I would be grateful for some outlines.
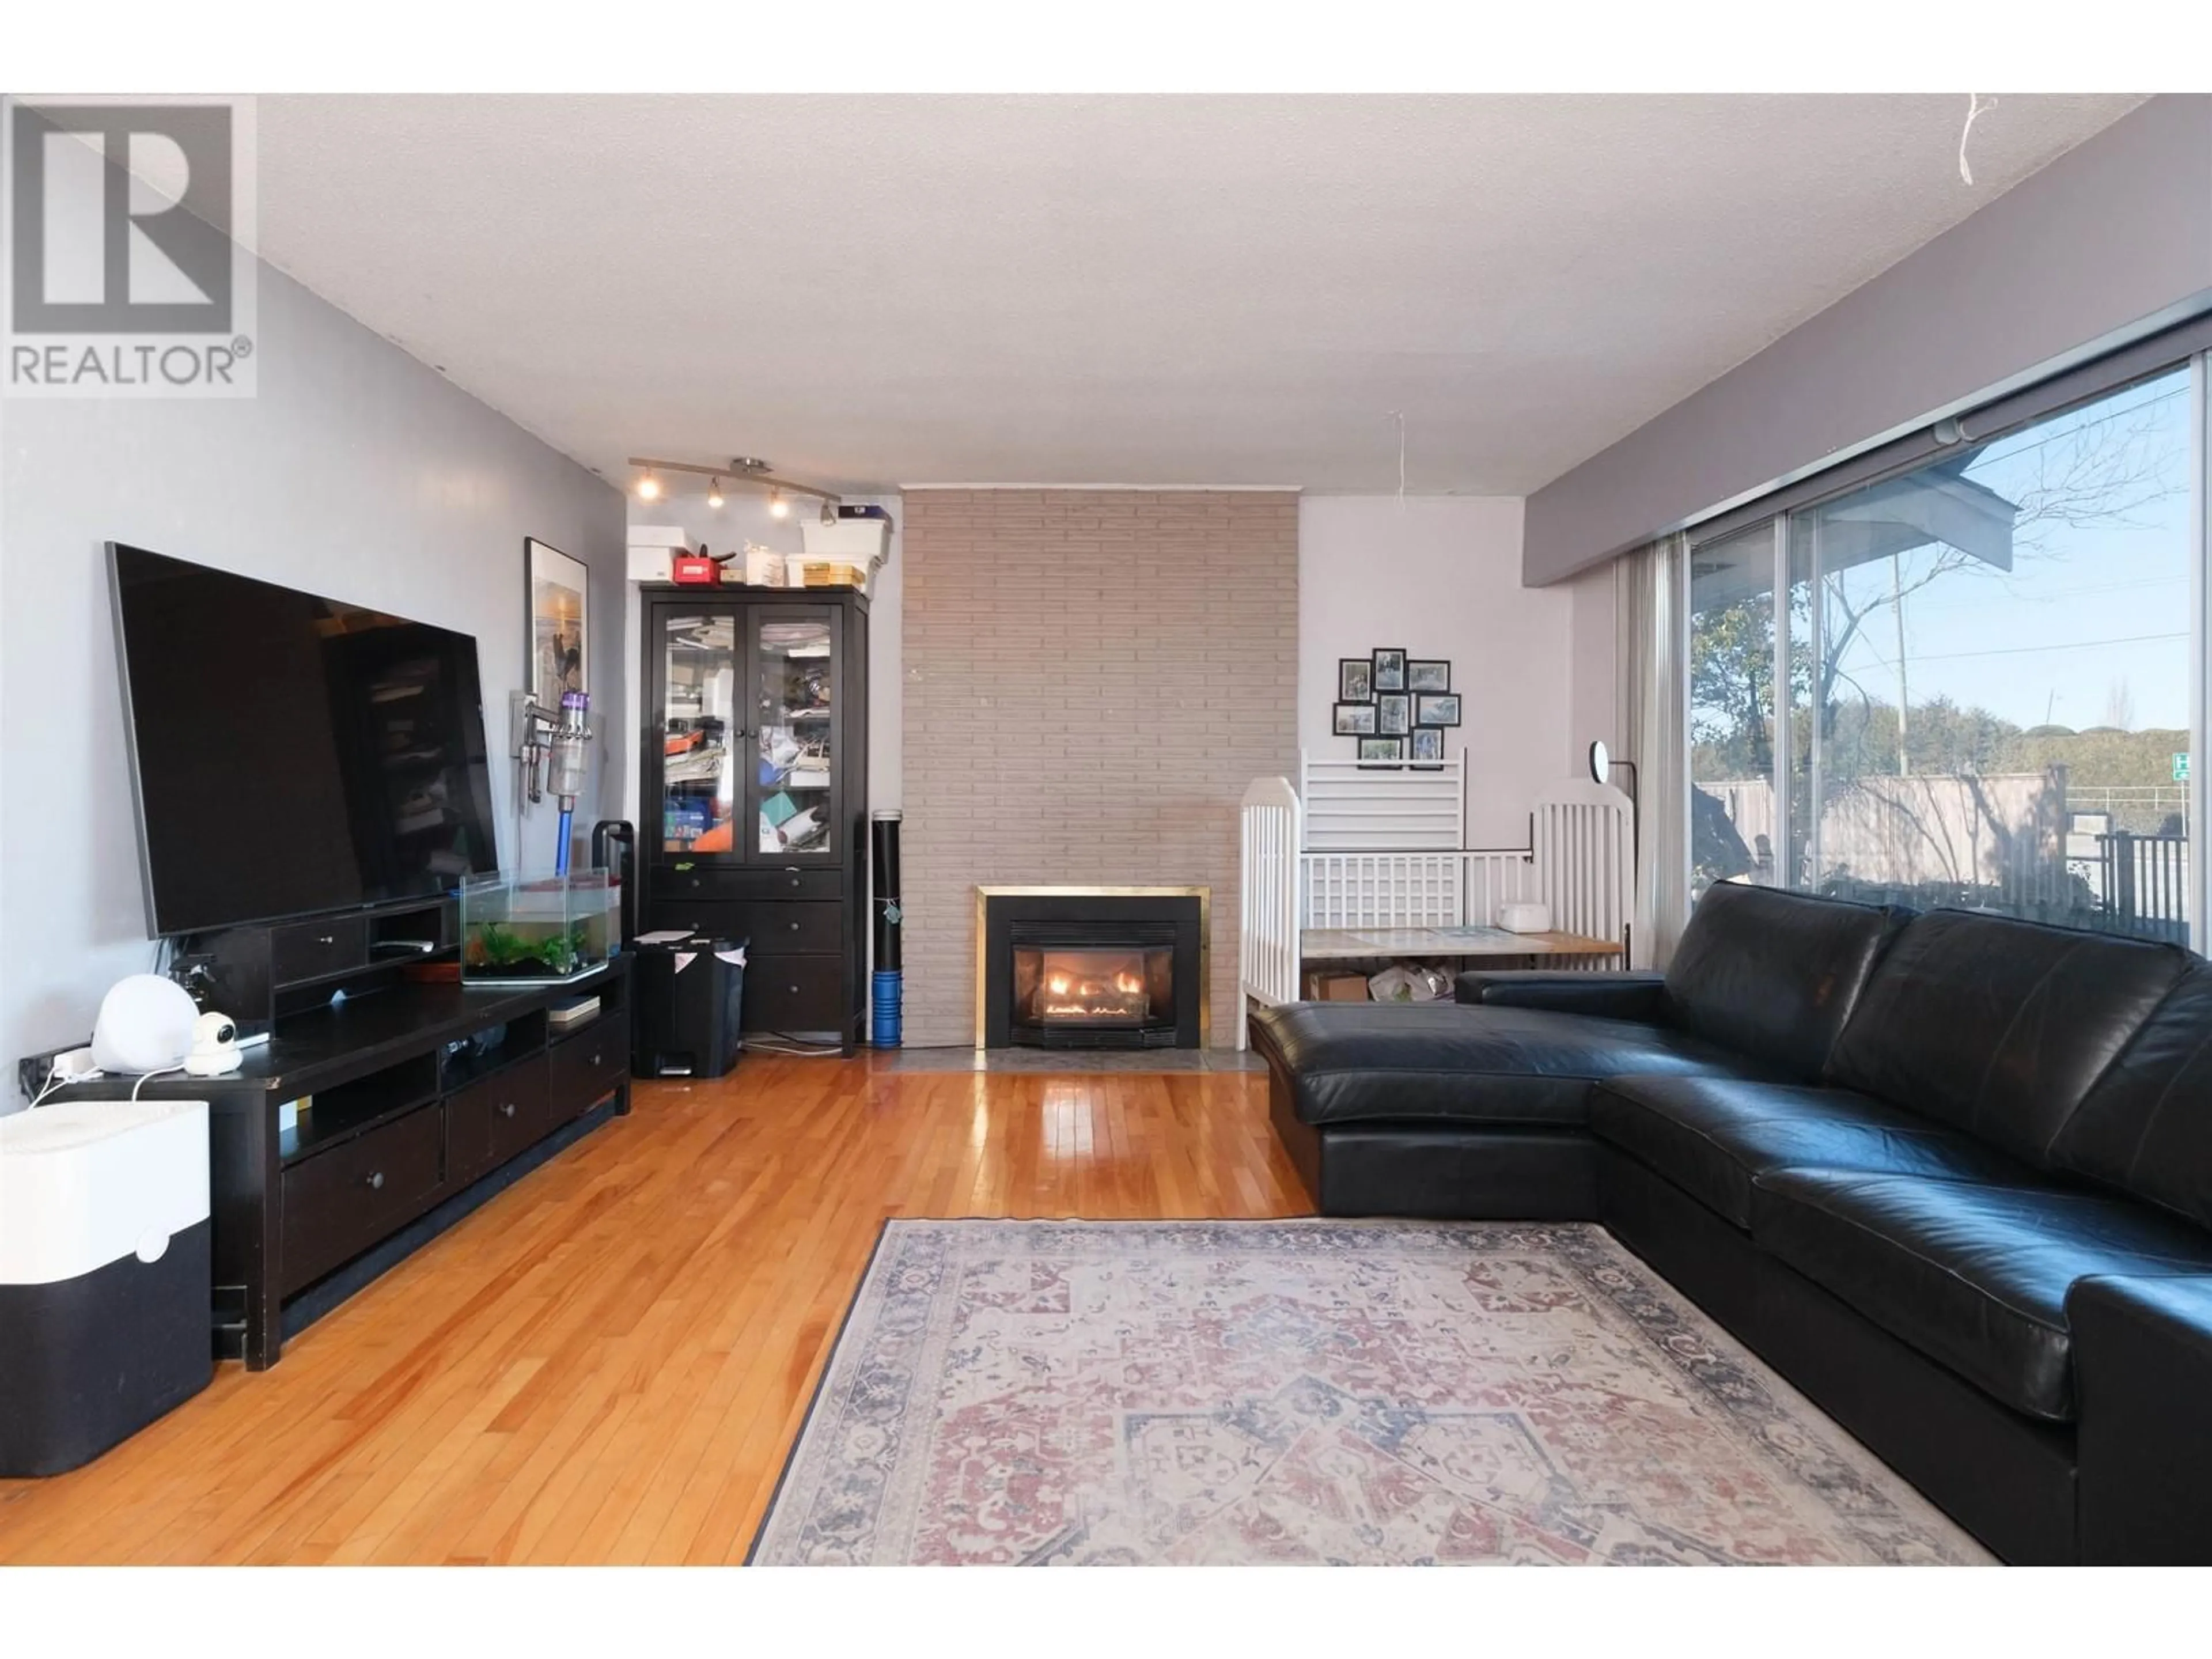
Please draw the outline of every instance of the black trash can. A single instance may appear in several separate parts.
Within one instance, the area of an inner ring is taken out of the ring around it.
[[[635,1017],[632,1047],[632,1073],[640,1079],[722,1077],[735,1066],[741,1049],[741,1005],[746,942],[693,933],[680,939],[636,942],[632,981]]]

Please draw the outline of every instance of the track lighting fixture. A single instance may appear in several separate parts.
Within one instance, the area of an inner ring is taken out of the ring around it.
[[[665,489],[659,475],[663,472],[708,478],[707,505],[713,510],[724,506],[724,478],[738,489],[766,492],[769,515],[781,521],[793,516],[792,497],[804,497],[820,502],[823,522],[835,522],[842,500],[836,494],[817,486],[774,477],[767,461],[744,456],[712,465],[634,456],[628,462],[641,473],[635,489],[638,498],[648,501],[660,500]]]

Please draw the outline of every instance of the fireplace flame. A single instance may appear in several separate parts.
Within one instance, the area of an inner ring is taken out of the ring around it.
[[[1065,952],[1047,952],[1030,994],[1037,1018],[1046,1020],[1107,1025],[1142,1025],[1151,1016],[1151,984],[1139,957],[1129,951],[1072,949]]]

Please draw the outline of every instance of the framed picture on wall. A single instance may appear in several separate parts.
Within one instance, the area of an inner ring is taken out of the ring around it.
[[[1340,736],[1364,736],[1376,732],[1378,710],[1376,703],[1341,702],[1334,705],[1334,733]]]
[[[531,658],[526,684],[540,706],[554,708],[565,690],[588,691],[588,567],[537,538],[526,538],[526,584]]]
[[[1441,727],[1456,727],[1462,724],[1461,699],[1459,694],[1417,694],[1414,698],[1414,719],[1416,726]]]
[[[1372,662],[1369,658],[1340,659],[1339,702],[1367,703],[1371,701],[1373,691]],[[1340,733],[1345,729],[1340,725],[1338,729]]]
[[[1451,665],[1449,660],[1413,659],[1407,663],[1407,690],[1415,693],[1442,693],[1450,691]]]
[[[1377,734],[1402,736],[1411,729],[1412,699],[1406,692],[1378,692],[1374,706],[1377,715],[1373,729]]]
[[[1389,763],[1394,768],[1403,761],[1405,738],[1399,737],[1370,736],[1359,738],[1358,747],[1358,759],[1362,764]]]
[[[1441,727],[1416,727],[1409,733],[1409,759],[1416,764],[1425,763],[1440,765],[1444,757],[1444,733]]]
[[[1381,647],[1373,652],[1373,689],[1377,692],[1402,692],[1407,690],[1407,656],[1404,648]]]

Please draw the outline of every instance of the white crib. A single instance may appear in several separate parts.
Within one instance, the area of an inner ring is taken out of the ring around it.
[[[1303,933],[1322,930],[1490,927],[1503,902],[1536,899],[1550,906],[1555,929],[1624,943],[1632,911],[1631,805],[1622,791],[1592,782],[1563,782],[1533,804],[1529,845],[1504,850],[1465,848],[1466,776],[1463,755],[1435,768],[1394,769],[1349,760],[1302,758],[1300,788],[1280,777],[1255,780],[1243,798],[1239,1048],[1249,1043],[1245,1010],[1299,1000]]]

